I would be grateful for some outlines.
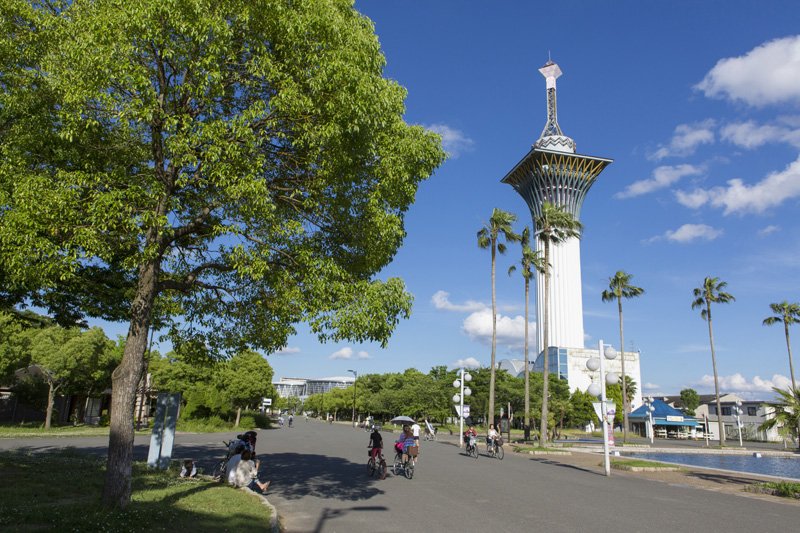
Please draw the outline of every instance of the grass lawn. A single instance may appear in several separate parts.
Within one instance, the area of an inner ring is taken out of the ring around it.
[[[45,430],[42,424],[27,424],[25,425],[8,425],[0,426],[0,438],[17,438],[40,437],[61,437],[84,436],[107,436],[110,428],[106,427],[84,425],[74,426],[52,426],[49,430]]]
[[[270,511],[257,495],[205,479],[181,479],[174,467],[166,471],[148,470],[143,462],[134,464],[132,501],[125,510],[108,511],[99,505],[105,470],[105,460],[89,457],[74,451],[67,450],[62,452],[33,454],[16,452],[0,452],[0,531],[39,531],[48,530],[71,531],[269,531]]]
[[[632,467],[651,468],[680,468],[675,466],[677,465],[642,459],[623,459],[611,458],[611,466],[620,465]]]

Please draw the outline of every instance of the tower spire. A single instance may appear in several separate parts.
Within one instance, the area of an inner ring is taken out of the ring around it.
[[[562,75],[560,67],[550,59],[548,54],[548,62],[538,71],[546,78],[547,112],[547,121],[539,139],[532,145],[536,148],[540,148],[559,151],[575,153],[576,149],[575,143],[571,138],[564,136],[557,119],[557,102],[556,79]]]

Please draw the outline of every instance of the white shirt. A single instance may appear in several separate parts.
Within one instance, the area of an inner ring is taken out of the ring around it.
[[[238,465],[241,461],[241,454],[236,455],[231,457],[228,462],[226,468],[228,479],[227,479],[230,484],[235,484],[235,473]]]
[[[491,428],[490,430],[489,428],[488,436],[491,438],[496,438],[498,437],[498,433],[495,429]]]
[[[236,466],[233,472],[233,480],[229,482],[236,487],[245,487],[249,485],[252,480],[256,478],[257,474],[257,468],[253,460],[248,460],[246,461],[239,461]]]
[[[420,431],[420,427],[418,424],[414,423],[411,427],[413,436],[415,437],[419,437]]]

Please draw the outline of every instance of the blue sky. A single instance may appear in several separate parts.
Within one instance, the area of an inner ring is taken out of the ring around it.
[[[765,399],[773,385],[787,386],[789,371],[782,326],[762,327],[771,302],[800,301],[798,207],[800,176],[800,5],[795,1],[557,2],[507,2],[358,0],[355,7],[374,22],[387,62],[385,74],[408,89],[406,120],[441,132],[450,157],[422,187],[407,217],[405,243],[382,276],[401,276],[416,299],[411,319],[400,324],[386,350],[372,344],[318,343],[302,329],[282,353],[268,356],[277,377],[315,377],[393,371],[414,367],[424,371],[435,365],[453,366],[466,359],[489,365],[491,330],[490,253],[477,247],[476,234],[496,207],[518,214],[518,229],[531,222],[523,200],[500,180],[528,151],[545,124],[545,84],[537,70],[552,56],[564,73],[558,81],[559,122],[564,133],[576,141],[579,153],[614,159],[590,191],[583,206],[582,266],[586,345],[594,347],[599,339],[618,345],[617,305],[600,301],[600,294],[616,270],[627,270],[646,295],[624,303],[626,348],[641,350],[642,384],[648,393],[675,393],[689,385],[701,392],[714,392],[707,325],[691,307],[692,291],[709,274],[726,281],[737,302],[713,309],[718,368],[723,390]],[[523,279],[504,274],[518,259],[517,246],[499,259],[497,281],[500,333],[498,358],[522,357]]]

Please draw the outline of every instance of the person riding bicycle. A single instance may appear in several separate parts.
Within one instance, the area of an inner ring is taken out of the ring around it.
[[[374,426],[370,435],[370,441],[368,447],[370,450],[370,457],[377,459],[382,452],[383,442],[382,436],[378,427]]]
[[[472,439],[473,439],[477,437],[477,432],[474,427],[475,426],[470,425],[466,431],[465,429],[464,436],[465,442],[469,443],[471,438]]]
[[[403,430],[400,436],[397,440],[395,444],[396,449],[402,456],[401,458],[404,463],[408,460],[408,448],[416,445],[413,434],[410,427],[407,425],[403,425]]]
[[[289,414],[288,419],[288,426],[291,428],[293,424],[293,418],[294,418],[292,414]]]
[[[496,446],[496,443],[500,436],[496,429],[494,425],[490,425],[486,440],[487,444],[487,448],[492,448]]]

